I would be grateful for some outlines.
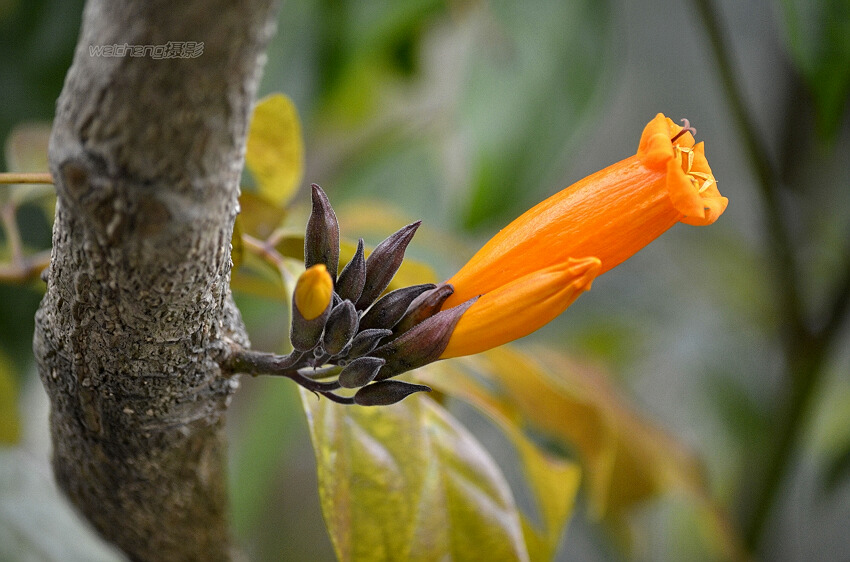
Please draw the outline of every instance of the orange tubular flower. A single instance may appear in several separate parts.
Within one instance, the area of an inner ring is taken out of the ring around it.
[[[475,297],[481,296],[461,317],[441,358],[477,353],[531,333],[556,317],[590,286],[594,277],[620,264],[678,222],[694,225],[712,224],[725,210],[728,200],[721,196],[705,156],[703,143],[696,144],[690,130],[677,125],[660,113],[644,129],[636,155],[612,165],[576,183],[535,206],[498,233],[456,274],[446,282],[454,286],[454,292],[443,306],[444,311]]]

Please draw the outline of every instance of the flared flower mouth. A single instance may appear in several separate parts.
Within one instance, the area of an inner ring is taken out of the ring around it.
[[[643,165],[651,170],[666,173],[667,191],[673,206],[684,215],[680,222],[698,226],[714,223],[724,211],[728,203],[728,199],[720,195],[715,178],[708,164],[704,151],[704,143],[694,143],[693,130],[686,119],[682,127],[660,113],[646,125],[641,137],[637,154]]]

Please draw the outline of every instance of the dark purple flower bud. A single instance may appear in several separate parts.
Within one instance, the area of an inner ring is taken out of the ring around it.
[[[391,381],[376,382],[363,387],[358,390],[354,397],[355,403],[362,406],[382,406],[394,404],[414,393],[423,391],[428,392],[432,391],[429,387],[422,385],[418,385],[395,380]]]
[[[312,183],[312,212],[307,224],[305,239],[305,267],[308,268],[316,264],[324,264],[333,280],[336,280],[339,257],[339,228],[337,219],[325,193],[318,185]]]
[[[381,339],[392,334],[392,330],[380,329],[369,329],[365,330],[361,330],[353,339],[348,353],[348,357],[358,357],[367,354],[373,350]]]
[[[359,388],[364,386],[371,382],[376,376],[378,372],[385,362],[384,360],[372,357],[361,357],[354,360],[344,367],[339,376],[338,380],[340,385],[345,388]]]
[[[404,227],[380,243],[370,255],[366,262],[366,277],[363,290],[356,304],[357,310],[364,310],[386,289],[403,261],[405,250],[422,221],[418,221]]]
[[[453,294],[454,290],[453,286],[449,284],[440,284],[433,289],[421,294],[411,303],[403,317],[395,326],[393,330],[394,336],[398,337],[416,325],[439,312],[446,299]]]
[[[403,316],[412,302],[421,294],[434,288],[435,284],[423,284],[401,288],[386,294],[373,304],[362,318],[360,325],[362,329],[377,328],[391,329]]]
[[[358,314],[353,304],[350,301],[346,300],[334,307],[329,316],[326,324],[323,339],[323,346],[326,353],[333,356],[339,354],[351,340],[357,332],[358,324]]]
[[[457,323],[466,310],[476,301],[477,297],[457,306],[440,312],[420,323],[396,339],[379,347],[369,354],[372,356],[382,358],[387,361],[376,378],[380,381],[438,360],[448,344],[450,338]]]
[[[341,298],[349,300],[356,303],[362,292],[366,277],[366,261],[364,256],[363,239],[359,239],[357,249],[354,256],[350,262],[345,266],[340,274],[336,284],[336,291]]]

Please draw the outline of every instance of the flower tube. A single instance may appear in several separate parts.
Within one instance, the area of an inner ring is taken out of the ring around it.
[[[616,267],[678,222],[694,225],[712,224],[725,210],[728,200],[720,195],[717,184],[705,157],[703,143],[696,144],[690,129],[678,125],[659,113],[644,129],[636,154],[589,176],[547,199],[526,212],[494,236],[447,283],[453,286],[454,292],[443,305],[444,310],[481,296],[460,319],[441,358],[479,352],[531,333],[550,321],[572,303],[582,291],[590,288],[593,277]],[[566,288],[555,298],[559,284]],[[510,331],[503,329],[505,321],[511,325]],[[549,282],[541,282],[541,272]],[[531,309],[543,311],[522,313]],[[502,336],[493,337],[497,330]]]

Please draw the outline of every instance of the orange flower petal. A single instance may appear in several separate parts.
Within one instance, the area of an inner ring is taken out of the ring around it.
[[[704,218],[695,217],[683,217],[680,222],[694,226],[704,226],[709,225],[716,221],[725,210],[728,204],[728,198],[720,196],[703,198],[701,200],[704,207]]]
[[[689,177],[682,168],[681,162],[677,159],[672,159],[667,162],[667,188],[669,196],[673,206],[681,213],[687,217],[697,218],[701,219],[704,218],[704,211],[699,192],[692,183]]]
[[[581,293],[590,289],[593,280],[601,270],[601,261],[594,257],[570,259],[566,262],[531,273],[483,295],[463,314],[455,328],[447,346],[441,355],[442,359],[478,353],[517,339],[534,331],[551,321],[575,301]]]
[[[666,163],[674,157],[674,153],[672,148],[670,127],[667,119],[663,114],[659,113],[645,127],[640,140],[637,154],[640,158],[642,162],[647,168],[657,171],[664,171],[666,167]]]

